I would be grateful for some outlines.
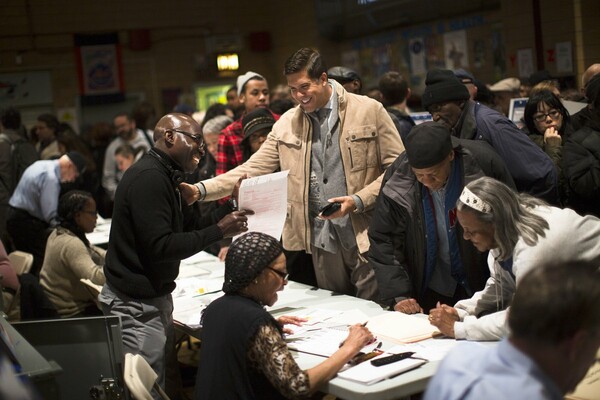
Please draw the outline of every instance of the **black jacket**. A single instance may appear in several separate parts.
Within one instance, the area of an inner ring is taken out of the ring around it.
[[[174,171],[180,171],[180,167],[176,164],[163,152],[153,148],[154,152],[162,157],[162,161],[150,153],[145,155],[126,171],[117,188],[108,248],[104,270],[107,282],[120,292],[134,298],[150,298],[164,295],[173,291],[181,260],[193,255],[222,238],[222,233],[216,223],[232,210],[226,203],[212,214],[200,219],[192,207],[183,204],[178,192],[176,183],[171,178],[172,173],[164,163],[169,163]]]
[[[250,344],[260,328],[270,324],[278,328],[278,324],[270,314],[260,305],[253,300],[236,294],[228,294],[212,302],[203,313],[202,320],[203,326],[201,340],[203,344],[194,393],[194,400],[220,400],[241,399],[247,400],[258,399],[281,400],[285,399],[263,374],[251,367],[247,357]]]
[[[401,299],[412,297],[420,300],[426,257],[425,221],[421,198],[421,184],[417,181],[404,153],[386,170],[369,229],[370,248],[369,259],[375,271],[382,303],[392,306]],[[493,177],[514,188],[514,183],[503,161],[488,144],[482,141],[464,140],[453,138],[455,153],[454,162],[459,162],[461,166],[463,185],[484,175]],[[475,292],[482,289],[489,275],[486,259],[488,253],[481,253],[468,241],[463,238],[463,231],[459,224],[457,231],[458,244],[469,287]]]
[[[580,214],[590,214],[600,217],[600,123],[597,123],[598,130],[593,129],[594,124],[588,124],[573,134],[566,142],[563,149],[563,171],[568,187],[569,195],[568,206]]]

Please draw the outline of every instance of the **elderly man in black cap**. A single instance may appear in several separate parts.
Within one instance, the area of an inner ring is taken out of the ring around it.
[[[426,122],[413,128],[404,143],[406,149],[386,172],[369,230],[370,247],[369,258],[375,270],[382,303],[397,311],[408,313],[427,312],[438,303],[452,304],[482,289],[488,276],[487,254],[478,252],[472,244],[463,238],[462,229],[456,220],[456,202],[465,184],[483,175],[490,176],[515,186],[503,161],[487,143],[453,138],[445,125],[437,122]]]
[[[11,236],[16,249],[31,253],[34,257],[34,263],[30,273],[37,275],[43,263],[46,241],[50,232],[49,228],[58,224],[57,211],[60,192],[62,183],[73,182],[85,171],[86,164],[85,159],[80,153],[72,151],[55,160],[39,160],[30,165],[24,172],[9,201],[9,209],[7,215],[7,231]]]
[[[464,139],[484,140],[489,143],[505,162],[514,180],[518,191],[525,192],[554,204],[558,204],[557,172],[551,159],[505,116],[485,106],[471,100],[469,92],[459,79],[449,70],[433,70],[428,72],[426,79],[426,87],[422,97],[422,106],[431,113],[434,121],[443,123],[451,130],[452,135]]]

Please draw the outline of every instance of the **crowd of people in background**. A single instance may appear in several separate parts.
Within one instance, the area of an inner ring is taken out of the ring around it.
[[[537,308],[516,295],[514,313],[509,312],[514,293],[530,293],[535,282],[551,286],[541,275],[527,272],[552,264],[595,265],[597,281],[600,258],[600,64],[592,64],[583,75],[580,90],[564,88],[546,71],[538,71],[526,79],[510,77],[486,85],[465,69],[428,71],[421,96],[411,91],[408,78],[393,70],[382,75],[374,88],[366,89],[358,72],[343,66],[327,68],[319,52],[303,47],[284,63],[286,85],[271,86],[261,73],[248,71],[239,76],[226,94],[226,101],[202,110],[181,102],[160,119],[151,103],[144,102],[82,132],[48,113],[39,115],[33,128],[24,127],[20,111],[12,106],[0,111],[0,263],[5,311],[12,320],[32,313],[13,299],[23,284],[41,293],[59,318],[101,314],[96,302],[80,284],[81,278],[106,287],[99,300],[105,314],[134,315],[136,319],[123,329],[131,338],[144,322],[123,305],[130,298],[168,295],[175,277],[163,270],[158,277],[142,271],[150,265],[158,268],[161,253],[152,262],[126,246],[109,245],[109,252],[90,244],[85,235],[94,229],[97,217],[111,218],[125,244],[131,235],[146,235],[156,246],[145,251],[154,254],[164,237],[157,227],[204,238],[194,245],[161,244],[169,254],[168,266],[204,248],[226,262],[226,274],[249,274],[253,277],[223,291],[235,294],[228,301],[264,322],[250,349],[222,358],[251,356],[252,376],[261,376],[260,391],[295,395],[315,392],[317,384],[332,377],[348,356],[371,338],[367,328],[352,327],[349,347],[326,372],[302,371],[296,365],[289,377],[264,368],[271,361],[257,350],[263,340],[280,341],[281,326],[251,303],[268,304],[253,288],[252,278],[275,279],[270,270],[300,282],[374,301],[396,312],[429,314],[429,320],[446,336],[470,340],[501,340],[505,352],[523,351],[534,359],[539,349],[523,329],[523,312]],[[248,244],[231,242],[232,234],[245,232],[245,212],[236,210],[229,199],[245,177],[265,174],[289,169],[288,215],[281,242],[262,237],[254,238],[265,250],[251,256],[265,261],[250,271],[233,272],[252,262],[241,252]],[[15,249],[31,253],[35,259],[29,277],[16,277],[5,256]],[[165,369],[174,361],[158,351],[135,347],[132,337],[126,345],[146,356],[157,369],[164,385]],[[151,203],[162,209],[171,200],[180,204],[170,211],[174,216],[184,208],[182,219],[168,225],[159,211],[151,213],[155,226],[143,223]],[[164,197],[155,199],[150,181],[144,187],[144,173],[157,167],[169,175],[162,188]],[[528,98],[520,126],[509,118],[511,98]],[[172,345],[172,326],[158,321],[168,338],[152,338],[161,349]],[[210,371],[221,361],[212,358],[200,367],[201,375],[219,381]],[[421,123],[410,118],[413,111],[428,111],[433,121]],[[223,345],[222,329],[208,330],[207,339]],[[467,380],[449,360],[441,370]],[[341,208],[328,217],[319,211],[333,201]],[[173,304],[160,301],[159,311],[167,321]],[[570,114],[564,100],[583,103],[578,112]],[[435,378],[435,390],[444,390],[449,378]],[[215,320],[221,305],[215,303],[205,320]],[[245,392],[253,389],[227,381],[233,391]],[[197,398],[209,398],[212,388],[206,385]],[[555,382],[557,394],[574,385]],[[476,390],[480,398],[491,391],[481,384]],[[203,224],[185,225],[191,216]],[[277,354],[284,360],[291,358],[285,351]],[[471,348],[469,358],[483,351]],[[126,280],[139,282],[136,289]]]

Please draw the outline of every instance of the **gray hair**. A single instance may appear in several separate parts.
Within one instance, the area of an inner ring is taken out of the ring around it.
[[[536,244],[539,236],[545,237],[545,230],[549,229],[549,224],[545,219],[535,214],[530,210],[537,206],[548,206],[545,202],[526,194],[518,194],[501,182],[489,177],[482,177],[465,185],[469,190],[491,207],[491,212],[484,213],[477,210],[464,203],[460,199],[456,202],[458,210],[471,212],[480,220],[494,226],[494,238],[498,247],[500,260],[505,260],[511,257],[517,241],[522,238],[526,244],[532,246]]]

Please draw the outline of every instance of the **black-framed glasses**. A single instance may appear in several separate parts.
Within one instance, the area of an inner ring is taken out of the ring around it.
[[[547,113],[543,113],[537,114],[533,116],[533,119],[538,122],[542,122],[546,120],[549,115],[553,120],[554,120],[558,119],[560,115],[560,111],[556,110],[551,110]]]
[[[268,266],[265,268],[267,268],[274,272],[283,280],[287,280],[289,275],[290,274],[286,273],[283,272]]]
[[[207,146],[206,145],[203,138],[200,134],[195,135],[185,131],[177,129],[170,129],[170,131],[171,131],[183,134],[183,135],[188,137],[195,141],[197,145],[203,149]]]

